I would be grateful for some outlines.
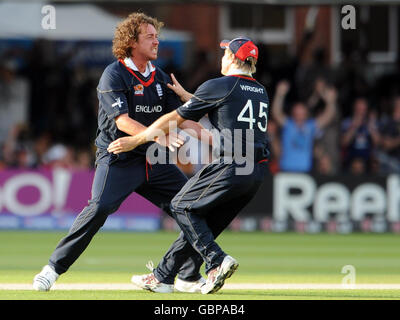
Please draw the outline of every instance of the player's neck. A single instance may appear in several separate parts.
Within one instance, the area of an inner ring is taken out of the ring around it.
[[[238,68],[233,65],[231,65],[228,70],[226,74],[227,76],[234,75],[240,75],[245,76],[252,77],[252,74],[249,73],[242,70]]]
[[[130,57],[134,64],[137,68],[140,73],[144,73],[146,70],[147,65],[149,61],[144,59],[142,59],[139,57],[132,56]]]

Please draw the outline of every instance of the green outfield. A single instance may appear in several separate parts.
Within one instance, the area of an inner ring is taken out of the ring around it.
[[[380,289],[375,287],[395,285],[400,286],[400,236],[395,234],[356,234],[344,235],[324,234],[264,233],[224,232],[218,240],[224,250],[236,258],[240,264],[238,271],[226,282],[227,287],[214,295],[206,295],[177,293],[164,295],[135,290],[93,290],[56,290],[46,293],[36,292],[28,290],[0,290],[0,299],[247,299],[400,299],[400,289]],[[60,277],[56,284],[115,284],[128,285],[132,274],[140,274],[149,272],[145,267],[147,260],[153,260],[155,265],[178,234],[173,232],[145,233],[122,233],[100,232],[94,239],[89,247],[68,272]],[[30,284],[34,275],[47,263],[47,259],[65,232],[28,232],[0,231],[0,285],[9,284]],[[278,286],[283,284],[340,285],[344,276],[341,272],[344,265],[354,265],[357,285],[373,284],[374,289],[357,290],[336,288],[306,289],[283,289]],[[277,284],[277,289],[262,289],[248,288],[248,284]],[[230,289],[228,285],[243,285],[243,289]]]

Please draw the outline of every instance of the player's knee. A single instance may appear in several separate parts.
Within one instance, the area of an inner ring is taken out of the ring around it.
[[[176,213],[176,209],[174,208],[176,208],[173,202],[171,202],[169,206],[169,212],[172,213]]]
[[[100,202],[96,204],[96,213],[100,215],[108,215],[114,213],[118,208],[119,207],[112,204],[104,203]]]
[[[183,213],[183,210],[180,210],[179,206],[178,205],[178,201],[176,201],[172,200],[170,205],[169,208],[170,212],[174,214]]]

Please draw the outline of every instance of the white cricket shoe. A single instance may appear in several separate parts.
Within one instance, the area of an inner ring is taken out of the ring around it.
[[[163,283],[157,280],[153,272],[149,273],[151,274],[139,275],[133,275],[131,279],[131,282],[135,285],[142,289],[147,290],[158,293],[172,293],[174,290],[174,285],[171,285]],[[146,266],[152,271],[153,271],[153,264],[150,260]]]
[[[191,282],[182,280],[178,278],[177,279],[174,286],[177,291],[189,293],[201,293],[201,288],[206,282],[206,281],[202,276],[199,280]]]
[[[235,272],[239,265],[239,264],[235,259],[228,255],[224,259],[220,266],[209,271],[207,275],[208,277],[206,283],[201,288],[202,294],[211,294],[216,292],[221,289],[224,284],[225,280],[231,276]]]
[[[45,266],[44,266],[41,272],[34,277],[33,282],[33,288],[38,291],[49,291],[52,286],[58,278],[60,276],[54,270],[51,266],[47,265]]]

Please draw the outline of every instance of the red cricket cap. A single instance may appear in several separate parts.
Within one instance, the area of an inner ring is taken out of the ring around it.
[[[234,53],[235,57],[236,57],[241,60],[244,61],[249,57],[253,57],[258,60],[258,49],[257,47],[250,39],[246,38],[236,38],[230,41],[228,40],[222,40],[220,44],[220,47],[224,49],[229,48]]]

